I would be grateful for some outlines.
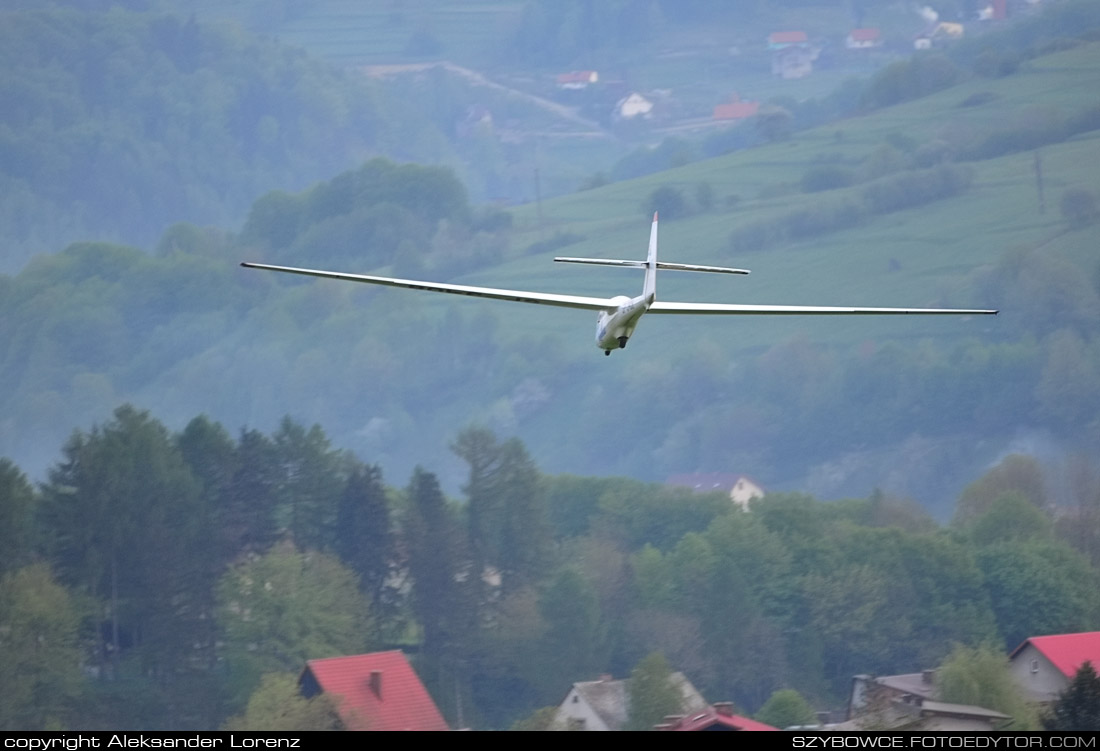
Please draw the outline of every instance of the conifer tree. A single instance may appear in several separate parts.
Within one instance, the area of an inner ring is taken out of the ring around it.
[[[1058,731],[1100,731],[1100,678],[1091,662],[1087,661],[1081,665],[1071,683],[1052,706],[1049,713],[1040,720],[1045,730]]]
[[[391,571],[393,548],[390,513],[380,470],[377,466],[359,464],[352,469],[340,498],[337,513],[336,549],[341,558],[359,577],[361,590],[370,601],[375,619],[383,617],[387,602],[385,595],[388,577]]]

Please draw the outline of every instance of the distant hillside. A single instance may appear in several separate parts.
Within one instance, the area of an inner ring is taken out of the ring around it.
[[[0,268],[14,270],[35,252],[53,251],[71,240],[95,238],[149,245],[173,221],[234,226],[257,196],[273,188],[298,189],[355,165],[371,154],[387,154],[400,159],[449,159],[446,142],[432,125],[361,76],[347,75],[310,59],[302,52],[234,30],[167,15],[115,11],[86,13],[74,10],[20,11],[0,13],[0,90],[5,104],[0,113],[0,187],[6,197],[0,209]]]
[[[204,412],[228,424],[270,429],[283,414],[325,425],[336,440],[398,477],[426,461],[457,487],[459,470],[446,445],[473,420],[521,437],[547,471],[628,475],[655,480],[683,471],[746,471],[770,487],[801,487],[825,497],[865,493],[877,485],[944,510],[973,471],[1018,441],[1042,437],[1060,449],[1090,449],[1100,422],[1100,275],[1096,267],[1099,130],[1087,127],[1100,89],[1100,43],[1083,43],[1023,62],[1010,76],[968,79],[939,93],[712,160],[543,202],[502,216],[466,209],[422,212],[414,196],[380,192],[366,168],[296,195],[272,193],[257,203],[241,238],[180,224],[160,240],[157,256],[104,245],[75,246],[0,281],[0,415],[0,451],[38,474],[73,425],[103,419],[123,400],[155,408],[170,423]],[[658,282],[663,298],[782,303],[1000,307],[994,319],[644,319],[628,350],[603,358],[592,342],[594,319],[584,314],[273,276],[235,268],[245,258],[278,258],[357,271],[398,269],[404,259],[365,239],[407,234],[413,259],[443,275],[477,284],[602,295],[636,291],[642,281],[628,270],[555,267],[553,254],[632,257],[642,254],[659,187],[681,195],[681,217],[662,213],[660,253],[666,260],[739,265],[754,270],[746,279],[667,273]],[[398,174],[454,186],[444,175],[416,168]],[[934,189],[940,173],[961,176],[949,191]],[[756,247],[745,240],[748,230],[776,233]]]

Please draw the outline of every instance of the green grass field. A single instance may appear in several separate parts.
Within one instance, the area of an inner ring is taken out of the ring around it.
[[[449,0],[423,0],[401,3],[364,3],[357,0],[327,0],[306,16],[286,22],[279,28],[279,36],[288,42],[302,46],[327,59],[351,65],[364,64],[383,64],[428,58],[470,62],[483,59],[516,21],[523,5],[522,0],[498,0],[494,2],[476,2]],[[439,45],[438,51],[424,55],[411,48],[410,39],[417,33],[431,36]]]
[[[642,257],[648,234],[648,221],[642,209],[646,197],[659,185],[674,185],[690,196],[698,182],[710,182],[720,207],[726,195],[742,197],[735,210],[707,213],[661,224],[661,258],[672,261],[741,265],[754,270],[746,279],[668,272],[660,276],[659,295],[667,299],[803,304],[848,304],[878,306],[981,305],[966,279],[974,270],[994,264],[1008,251],[1049,243],[1093,271],[1098,235],[1095,227],[1067,234],[1057,201],[1067,187],[1084,186],[1100,195],[1100,175],[1093,166],[1100,157],[1100,133],[1093,132],[1042,149],[1047,210],[1039,214],[1031,151],[970,164],[976,172],[972,188],[960,197],[874,218],[860,227],[769,250],[732,255],[727,246],[732,229],[848,190],[758,198],[770,186],[798,181],[807,168],[825,159],[856,165],[891,135],[923,142],[960,127],[980,132],[1052,109],[1067,113],[1096,104],[1100,90],[1100,43],[1034,60],[1016,75],[1002,80],[975,80],[937,95],[803,133],[789,141],[692,164],[678,169],[542,202],[543,227],[536,227],[536,206],[514,209],[518,231],[511,258],[504,264],[463,278],[464,283],[598,295],[637,294],[641,276],[627,270],[553,265],[552,256]],[[733,348],[760,348],[803,332],[817,340],[850,343],[868,339],[996,333],[999,319],[961,320],[950,318],[767,319],[650,319],[643,322],[636,345],[666,348],[686,356],[705,338]],[[579,315],[518,306],[505,312],[493,307],[505,322],[500,333],[558,334],[569,344],[579,338],[588,347],[592,324]],[[558,231],[582,234],[585,240],[550,253],[526,257],[521,249]],[[978,107],[957,106],[975,91],[988,91],[994,96]],[[433,299],[428,305],[467,305],[471,302]],[[578,332],[565,320],[582,320]]]

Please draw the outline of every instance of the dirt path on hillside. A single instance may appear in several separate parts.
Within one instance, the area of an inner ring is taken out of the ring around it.
[[[560,117],[583,127],[590,131],[577,135],[611,137],[598,123],[578,115],[574,109],[535,95],[494,82],[476,71],[456,65],[447,61],[441,62],[387,65],[371,65],[361,66],[357,69],[371,77],[380,78],[441,68],[470,82],[475,85],[494,89],[525,100]]]

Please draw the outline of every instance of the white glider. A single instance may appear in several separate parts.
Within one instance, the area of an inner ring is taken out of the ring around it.
[[[743,269],[661,262],[657,260],[658,216],[654,213],[646,261],[559,257],[553,260],[560,262],[640,268],[646,270],[642,295],[635,297],[619,296],[608,298],[543,293],[411,280],[242,262],[240,266],[332,279],[509,301],[598,311],[596,343],[608,356],[613,349],[624,348],[643,314],[732,315],[890,315],[909,314],[932,315],[963,315],[996,314],[996,310],[796,306],[657,301],[656,295],[656,270],[663,269],[746,275],[751,272]]]

